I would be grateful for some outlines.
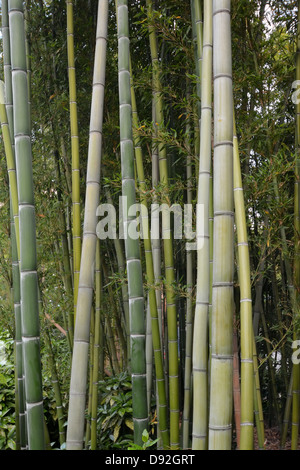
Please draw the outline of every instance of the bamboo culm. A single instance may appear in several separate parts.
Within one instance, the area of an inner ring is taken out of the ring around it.
[[[80,269],[74,338],[74,345],[72,361],[67,437],[67,450],[81,450],[83,446],[86,398],[86,389],[89,351],[90,323],[94,286],[94,262],[96,251],[97,234],[96,233],[97,217],[96,213],[100,195],[100,174],[101,162],[103,110],[105,77],[108,10],[108,0],[98,0],[98,15],[92,98],[88,155],[86,193],[82,249],[82,263]]]
[[[241,423],[240,446],[240,450],[253,450],[253,430],[254,426],[253,419],[253,409],[254,405],[253,400],[254,387],[253,378],[253,344],[252,340],[253,336],[252,313],[251,284],[250,261],[246,219],[240,162],[237,136],[236,131],[235,118],[234,120],[233,152],[234,158],[234,194],[235,214],[238,244],[238,255],[240,294],[241,350]]]
[[[210,290],[210,270],[209,257],[210,253],[209,220],[210,188],[211,158],[211,142],[212,90],[211,86],[212,78],[212,1],[204,0],[204,27],[201,102],[200,150],[199,174],[198,183],[198,206],[204,208],[203,217],[197,221],[197,256],[197,279],[196,302],[194,325],[193,360],[193,368],[194,386],[197,391],[194,395],[193,414],[193,435],[192,448],[198,450],[207,449],[208,397],[208,325]],[[203,399],[199,400],[198,392]],[[201,214],[196,214],[199,219]]]
[[[73,251],[74,301],[74,317],[72,330],[70,325],[70,335],[73,336],[76,314],[77,308],[77,301],[80,270],[81,248],[81,216],[80,193],[80,166],[79,143],[77,108],[76,77],[75,62],[74,39],[74,27],[73,0],[66,0],[67,14],[67,40],[68,62],[69,95],[70,113],[71,152],[72,158],[72,198],[73,220]]]
[[[145,335],[145,317],[144,313],[145,305],[143,287],[142,269],[141,265],[139,241],[130,235],[129,230],[130,223],[135,217],[129,215],[128,208],[136,203],[134,165],[134,152],[132,130],[132,117],[130,71],[130,51],[128,9],[127,0],[118,0],[117,7],[118,51],[119,98],[120,132],[121,164],[122,176],[122,195],[125,202],[123,206],[123,220],[125,239],[125,247],[128,283],[131,360],[131,368],[133,404],[134,442],[142,445],[142,432],[148,428],[148,420],[146,378]]]
[[[209,450],[231,450],[232,422],[233,384],[233,288],[234,257],[233,248],[234,244],[233,231],[234,208],[233,203],[233,102],[232,81],[231,28],[230,0],[213,0],[213,63],[214,87],[214,197],[213,272],[211,335],[210,413],[209,418]]]
[[[20,273],[21,295],[22,338],[25,381],[28,445],[30,450],[43,450],[45,446],[42,381],[40,353],[40,336],[37,267],[36,246],[35,217],[34,197],[32,167],[32,157],[30,127],[30,117],[28,99],[28,90],[23,3],[21,0],[9,0],[9,22],[11,53],[14,128],[15,150],[19,205],[20,242]]]
[[[162,222],[163,244],[164,261],[166,285],[167,328],[168,348],[169,399],[170,419],[170,446],[173,450],[179,448],[179,375],[178,344],[177,321],[177,311],[176,300],[173,285],[175,282],[175,276],[173,246],[172,231],[170,225],[168,214],[168,210],[164,204],[162,207]],[[163,105],[161,92],[160,69],[156,32],[152,22],[153,20],[153,8],[151,0],[146,1],[149,26],[149,36],[152,66],[153,96],[155,107],[155,114],[158,131],[164,127]],[[169,192],[169,183],[167,159],[166,147],[162,141],[158,145],[159,166],[160,184],[167,196]]]

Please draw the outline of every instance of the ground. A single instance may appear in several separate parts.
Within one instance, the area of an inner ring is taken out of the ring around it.
[[[281,450],[280,443],[280,432],[278,428],[276,427],[272,427],[274,428],[265,428],[265,439],[264,444],[265,446],[265,450]],[[289,434],[286,440],[286,444],[283,450],[291,450],[291,441],[290,436]],[[255,434],[255,448],[257,451],[258,447],[256,433]]]

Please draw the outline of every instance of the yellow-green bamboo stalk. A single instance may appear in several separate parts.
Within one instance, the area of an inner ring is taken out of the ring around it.
[[[16,239],[17,247],[18,259],[20,259],[20,245],[19,222],[18,192],[17,181],[14,152],[11,139],[10,131],[5,103],[5,86],[3,81],[0,81],[0,117],[2,133],[4,145],[9,182],[10,191],[12,203],[12,214],[14,222],[15,227]]]
[[[74,40],[73,0],[66,0],[67,14],[67,40],[68,62],[69,94],[70,118],[71,145],[72,165],[72,188],[73,232],[73,272],[74,280],[73,284],[74,294],[74,326],[77,307],[77,301],[80,270],[81,248],[81,216],[80,193],[80,165],[78,124],[77,107],[76,76],[75,63]]]
[[[256,346],[254,334],[252,338],[253,346],[253,367],[254,381],[253,379],[254,385],[254,412],[257,432],[258,440],[258,444],[260,449],[264,449],[264,420],[262,404],[260,383],[258,365]]]
[[[24,372],[23,365],[21,321],[20,276],[19,262],[20,258],[19,233],[18,196],[16,189],[10,189],[10,205],[12,228],[11,234],[12,248],[12,263],[13,293],[15,320],[15,351],[16,375],[17,379],[16,388],[16,419],[19,423],[20,449],[25,449],[27,444],[26,433],[25,394]],[[11,68],[10,38],[9,31],[8,6],[8,0],[3,0],[2,5],[2,32],[3,54],[3,60],[5,84],[5,106],[10,139],[10,145],[8,139],[5,139],[9,148],[8,155],[7,165],[13,164],[11,172],[15,174],[15,167],[14,134],[13,109],[12,83]],[[16,183],[16,175],[9,175],[9,179],[15,180],[11,183],[15,187]]]
[[[164,354],[164,350],[162,330],[162,318],[163,314],[162,303],[162,295],[161,248],[161,242],[159,238],[152,238],[151,242],[153,262],[153,266],[156,289],[156,299],[158,319],[160,339],[163,354]],[[159,159],[157,146],[155,142],[157,135],[155,112],[155,103],[152,96],[152,112],[153,132],[153,139],[151,149],[152,171],[152,198],[151,200],[155,207],[160,207],[154,205],[158,203],[158,195],[156,190],[159,185]],[[160,222],[159,211],[155,209],[151,211],[151,233],[159,233]],[[166,360],[163,363],[163,372],[166,383],[165,389],[167,402],[168,400],[167,373],[166,372]],[[158,444],[158,449],[162,448],[162,441],[160,437],[159,412],[158,410],[158,422],[157,426]],[[156,387],[156,391],[158,394],[157,387]]]
[[[202,450],[207,448],[208,406],[208,324],[210,289],[209,238],[209,215],[211,160],[211,141],[212,91],[212,1],[204,0],[204,27],[203,50],[203,59],[201,91],[200,155],[198,185],[198,207],[203,210],[197,212],[197,274],[196,303],[194,325],[193,358],[193,381],[194,385],[193,422],[193,449]]]
[[[175,282],[175,278],[172,235],[169,225],[169,211],[163,203],[162,210],[162,228],[164,252],[164,258],[166,285],[166,296],[168,335],[169,381],[170,435],[170,445],[171,449],[175,449],[179,447],[179,381],[177,319],[177,315],[176,300],[173,288]],[[161,94],[160,67],[157,44],[156,32],[153,23],[153,9],[151,0],[146,1],[149,26],[149,35],[152,66],[153,88],[153,94],[155,106],[155,114],[158,130],[163,128],[164,124],[162,95]],[[160,181],[167,197],[169,184],[168,179],[168,171],[166,146],[161,141],[158,146]]]
[[[214,201],[214,247],[212,299],[211,363],[209,433],[209,449],[231,450],[233,386],[232,380],[233,366],[233,274],[234,270],[233,261],[233,248],[234,244],[233,227],[233,106],[232,79],[231,34],[231,0],[213,0],[213,60],[214,82]]]
[[[203,0],[191,0],[191,7],[192,29],[193,41],[194,49],[194,53],[196,68],[197,84],[196,84],[198,100],[197,106],[198,112],[198,118],[199,134],[200,136],[201,120],[201,103],[202,73],[203,51],[203,40],[204,42],[203,33]]]
[[[295,321],[298,321],[300,312],[300,296],[299,292],[300,288],[300,208],[300,103],[296,103],[296,151],[295,178],[294,201],[294,223],[295,243],[294,276],[293,282],[295,289],[294,294],[293,313]],[[293,377],[292,400],[292,450],[296,450],[298,446],[299,423],[300,403],[299,405],[300,375],[300,364],[293,364]],[[296,71],[296,79],[300,81],[300,0],[298,0],[298,12],[297,35]],[[295,341],[297,338],[297,333],[295,329],[293,335]]]
[[[293,368],[292,371],[288,388],[286,402],[283,419],[282,424],[282,430],[280,444],[280,449],[284,449],[286,444],[286,440],[288,433],[289,425],[290,421],[290,417],[292,405],[292,399],[293,377]]]
[[[99,370],[100,350],[102,330],[101,325],[101,269],[100,246],[100,240],[97,240],[96,249],[95,274],[95,332],[93,356],[93,365],[92,388],[91,422],[91,450],[97,450],[97,417],[99,398],[98,388],[99,374]]]
[[[14,132],[19,208],[20,246],[20,265],[22,334],[23,354],[25,377],[25,384],[28,442],[29,450],[41,450],[45,448],[44,420],[43,409],[42,378],[40,357],[38,289],[36,245],[34,193],[33,186],[30,118],[28,102],[28,89],[26,59],[23,2],[19,0],[9,0],[9,23],[11,55],[13,103]]]
[[[130,225],[136,218],[134,214],[130,215],[129,208],[136,204],[134,165],[134,154],[132,130],[132,114],[130,72],[130,48],[128,7],[127,0],[117,0],[118,57],[119,97],[120,132],[122,182],[123,210],[123,222],[125,238],[125,246],[127,270],[129,302],[131,354],[131,368],[133,403],[134,443],[142,444],[142,432],[148,428],[148,419],[146,385],[145,331],[143,279],[140,255],[140,247],[139,240],[130,233]]]
[[[240,294],[240,324],[241,331],[240,335],[241,349],[241,421],[240,450],[253,450],[253,393],[254,389],[253,378],[253,352],[252,348],[253,342],[252,308],[250,262],[244,199],[244,193],[243,189],[239,154],[238,141],[236,133],[236,125],[234,120],[233,153],[234,159],[234,191],[235,221],[237,233]]]
[[[153,348],[155,364],[156,379],[158,395],[158,408],[159,426],[164,448],[168,448],[169,444],[169,435],[167,423],[167,405],[163,364],[158,312],[153,259],[150,230],[149,225],[146,189],[147,189],[145,180],[142,148],[138,134],[139,123],[135,93],[132,76],[132,69],[131,72],[131,101],[132,105],[133,137],[135,153],[136,169],[139,187],[141,204],[144,208],[141,212],[141,223],[145,255],[147,281],[149,285],[148,298],[149,319],[151,335],[151,345],[153,342]]]
[[[194,278],[193,274],[194,266],[194,258],[192,250],[186,250],[186,277],[187,291],[186,308],[185,331],[185,356],[184,379],[184,400],[183,411],[182,434],[183,448],[185,449],[189,447],[190,422],[191,414],[192,388],[192,356],[193,334],[194,313],[193,298],[192,294]],[[188,120],[186,127],[186,145],[188,152],[186,166],[187,188],[187,203],[191,208],[193,199],[193,187],[192,176],[193,172],[192,167],[192,160],[190,140],[191,136],[191,129],[190,120]],[[187,99],[189,99],[189,93],[187,93]]]
[[[129,318],[129,307],[128,290],[127,283],[122,279],[121,289],[122,293],[122,299],[124,312],[125,322],[126,341],[127,347],[127,361],[130,361],[130,341]],[[126,263],[124,253],[124,248],[121,244],[121,241],[119,237],[115,237],[113,241],[116,254],[117,261],[118,267],[118,273],[121,278],[124,278],[125,274],[126,267]],[[110,194],[109,190],[105,189],[107,203],[113,206],[113,201]]]
[[[13,116],[13,104],[12,89],[11,66],[10,39],[9,32],[8,7],[8,0],[4,0],[2,3],[1,14],[2,12],[2,31],[3,53],[4,80],[5,82],[5,100],[7,115],[8,122],[10,130],[11,142],[14,149],[14,139]]]
[[[108,15],[108,0],[98,0],[98,15],[92,98],[90,125],[90,130],[86,184],[86,193],[82,253],[83,264],[81,264],[78,288],[78,298],[75,328],[71,375],[67,438],[67,449],[74,450],[80,450],[83,446],[85,415],[87,374],[89,349],[91,311],[94,289],[94,263],[97,237],[96,232],[97,219],[96,215],[100,192],[100,176],[102,145],[102,131],[104,92],[106,61],[106,46]]]
[[[20,279],[19,260],[17,251],[16,234],[13,218],[11,218],[11,236],[12,270],[13,297],[15,321],[15,364],[16,386],[15,406],[16,420],[19,426],[19,444],[20,450],[25,450],[27,445],[26,428],[25,399],[25,385],[22,348],[22,328],[21,324]]]

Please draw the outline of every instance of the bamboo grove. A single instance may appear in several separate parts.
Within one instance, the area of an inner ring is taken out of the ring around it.
[[[133,0],[45,1],[2,0],[2,80],[0,84],[1,152],[0,265],[1,330],[9,332],[14,341],[15,401],[15,449],[46,450],[52,447],[70,450],[117,448],[123,435],[141,449],[147,435],[157,449],[225,450],[266,448],[265,430],[276,427],[279,434],[278,448],[298,449],[300,368],[299,168],[300,1],[193,0],[177,1]],[[130,389],[130,406],[113,394],[118,388],[108,386],[112,378]],[[109,411],[120,402],[122,407],[114,418],[108,441],[103,438],[108,428]]]

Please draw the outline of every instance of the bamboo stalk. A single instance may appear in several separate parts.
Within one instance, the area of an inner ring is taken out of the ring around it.
[[[253,393],[254,389],[253,378],[253,360],[252,339],[253,335],[252,316],[251,282],[249,249],[248,242],[247,229],[241,171],[237,136],[236,131],[235,118],[234,121],[233,151],[234,159],[234,192],[235,220],[237,233],[238,245],[239,280],[240,284],[240,311],[241,333],[241,423],[240,450],[253,450]]]
[[[93,356],[94,354],[93,363],[92,390],[91,420],[91,450],[97,450],[97,415],[99,399],[98,387],[99,375],[100,348],[102,339],[101,316],[101,265],[100,244],[100,240],[97,240],[96,249],[95,274],[95,334]]]
[[[5,86],[3,82],[4,81],[0,81],[0,117],[2,133],[3,138],[9,182],[11,201],[12,215],[14,223],[15,229],[17,249],[17,254],[19,260],[20,258],[20,244],[19,221],[18,191],[17,180],[14,151],[11,139],[10,130],[8,122],[8,118],[5,103]]]
[[[214,232],[214,247],[212,301],[212,325],[210,401],[209,434],[209,449],[230,450],[231,446],[232,422],[232,407],[233,395],[232,388],[233,350],[232,346],[233,336],[233,112],[231,47],[230,0],[213,0],[213,59],[214,81]]]
[[[141,222],[144,245],[147,281],[149,285],[147,312],[149,311],[149,332],[147,331],[151,341],[149,348],[151,351],[151,364],[152,362],[152,349],[154,353],[155,368],[158,397],[158,408],[159,426],[164,448],[168,448],[169,444],[169,435],[167,423],[167,404],[165,382],[163,367],[163,361],[158,312],[153,255],[149,225],[146,191],[146,186],[143,162],[143,154],[140,140],[137,134],[139,123],[135,93],[131,71],[131,94],[133,127],[135,131],[133,134],[136,168],[140,194],[140,199],[142,207],[141,216]]]
[[[14,127],[13,116],[13,105],[12,86],[11,63],[10,38],[9,29],[8,4],[8,0],[3,0],[1,9],[2,17],[2,28],[3,58],[5,87],[5,91],[1,87],[1,103],[5,103],[5,107],[6,115],[3,108],[3,125],[1,120],[1,126],[6,126],[6,120],[9,134],[5,139],[5,132],[2,127],[4,144],[9,147],[5,150],[10,186],[11,235],[12,261],[13,296],[15,320],[15,353],[16,375],[16,418],[19,428],[19,445],[20,449],[25,449],[27,444],[26,433],[25,394],[24,371],[23,366],[21,313],[20,270],[19,266],[20,254],[19,214],[17,184],[15,162]]]
[[[90,131],[88,155],[86,195],[82,250],[82,257],[84,261],[80,268],[80,275],[78,287],[78,296],[71,375],[67,438],[67,449],[81,450],[83,446],[85,413],[86,391],[88,359],[89,351],[89,338],[90,320],[94,287],[94,263],[97,237],[96,232],[97,219],[96,215],[100,191],[100,175],[102,144],[102,132],[106,53],[106,46],[108,15],[108,0],[98,0],[98,17],[96,37],[96,44],[90,124]]]
[[[254,335],[253,336],[253,363],[254,385],[254,410],[256,425],[258,440],[259,448],[264,450],[264,420],[262,404],[259,374],[258,365],[256,346]]]
[[[51,380],[53,387],[56,404],[57,418],[58,422],[59,436],[59,440],[61,447],[65,442],[65,420],[62,403],[62,399],[59,381],[55,360],[52,347],[50,335],[47,326],[44,338],[48,353],[47,352],[47,356],[49,363],[51,374]]]
[[[238,331],[237,323],[236,319],[236,315],[234,315],[234,325],[233,348],[233,395],[234,405],[235,427],[236,433],[237,449],[240,449],[241,419],[241,394],[240,381],[239,358]]]
[[[119,98],[120,134],[122,181],[123,211],[123,219],[128,283],[131,351],[131,366],[133,406],[134,441],[141,445],[143,431],[148,428],[148,417],[147,404],[146,381],[145,336],[144,299],[143,284],[139,242],[130,232],[130,225],[135,216],[130,216],[128,209],[136,203],[135,190],[134,161],[134,155],[132,131],[132,108],[131,103],[129,33],[128,7],[127,0],[118,0],[117,7],[118,51]]]
[[[15,151],[17,175],[19,206],[20,240],[20,261],[21,295],[22,336],[24,360],[25,382],[28,440],[29,449],[35,450],[44,449],[45,445],[43,408],[42,380],[40,357],[40,338],[37,268],[36,249],[35,215],[32,168],[32,156],[30,132],[30,121],[28,99],[28,88],[25,43],[25,38],[23,4],[22,0],[9,0],[9,21],[12,73],[12,83],[14,110],[13,114],[14,118]]]
[[[201,101],[202,75],[203,53],[203,45],[204,40],[203,33],[203,22],[204,24],[203,13],[204,8],[203,6],[204,0],[191,0],[191,7],[192,29],[193,40],[195,61],[196,66],[195,68],[197,79],[196,87],[197,91],[198,100],[197,104],[198,116],[198,124],[199,134],[200,136],[201,120]]]
[[[17,251],[16,234],[15,227],[12,219],[11,241],[12,251],[12,271],[13,293],[13,297],[15,321],[15,346],[16,382],[16,418],[19,423],[19,440],[20,450],[25,450],[27,445],[26,428],[25,399],[25,383],[23,362],[22,341],[21,307],[20,276],[18,255]]]
[[[74,280],[73,284],[74,294],[74,326],[76,321],[77,302],[80,271],[81,247],[81,217],[80,194],[80,166],[79,143],[77,108],[76,77],[75,63],[74,40],[73,2],[73,0],[66,0],[67,14],[67,40],[68,62],[69,94],[70,118],[71,145],[72,165],[72,198],[73,220],[73,272]]]
[[[162,207],[162,227],[164,254],[164,258],[166,285],[166,296],[168,335],[169,385],[170,429],[170,445],[171,449],[177,449],[179,446],[179,380],[177,318],[176,300],[173,288],[175,281],[175,277],[172,235],[168,221],[169,217],[168,210],[164,204]],[[163,107],[161,91],[160,72],[156,32],[152,22],[153,9],[151,0],[146,1],[149,24],[149,36],[152,66],[153,88],[153,94],[155,106],[155,114],[158,130],[164,126]],[[166,146],[161,142],[158,146],[159,164],[160,182],[168,201],[168,194],[169,188]]]
[[[186,274],[187,294],[186,307],[185,330],[185,356],[184,379],[184,396],[182,434],[183,448],[185,449],[189,447],[189,438],[191,414],[192,392],[192,360],[193,338],[194,310],[192,293],[193,289],[194,277],[193,273],[194,269],[194,258],[192,250],[186,250]],[[190,120],[188,120],[186,128],[186,144],[188,151],[186,167],[187,185],[187,203],[191,208],[193,196],[192,169],[192,161],[190,141],[191,137],[191,129]],[[189,99],[189,92],[186,97]]]
[[[208,404],[208,322],[210,290],[209,285],[210,279],[209,252],[209,216],[210,194],[211,152],[211,142],[212,92],[211,84],[212,80],[212,1],[204,0],[204,23],[203,56],[201,99],[200,153],[198,185],[198,207],[203,210],[197,213],[197,272],[196,303],[194,324],[193,371],[194,389],[198,391],[194,394],[193,415],[193,449],[202,450],[207,448]],[[198,392],[202,398],[198,400]]]
[[[300,296],[299,292],[300,288],[300,208],[300,104],[297,102],[296,109],[296,153],[295,176],[294,199],[294,222],[295,244],[294,277],[293,281],[295,289],[293,293],[294,297],[293,308],[293,318],[298,321],[300,310]],[[296,450],[298,446],[299,423],[300,409],[299,397],[300,383],[300,364],[293,364],[293,377],[292,400],[292,450]],[[296,79],[300,80],[300,1],[298,0],[298,12],[297,35],[296,71]],[[295,328],[292,339],[297,340],[297,333]]]

